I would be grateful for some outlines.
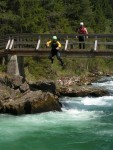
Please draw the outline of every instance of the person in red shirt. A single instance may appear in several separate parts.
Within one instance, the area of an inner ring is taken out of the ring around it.
[[[86,36],[88,33],[86,26],[85,28],[83,21],[82,23],[81,21],[80,26],[78,29],[77,33],[82,35],[79,36],[79,42],[85,42],[85,38],[87,37],[88,39],[88,36]],[[84,50],[85,48],[85,43],[79,43],[79,49],[83,48]]]

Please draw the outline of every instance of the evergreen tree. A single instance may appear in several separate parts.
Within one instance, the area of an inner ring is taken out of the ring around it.
[[[17,33],[75,33],[78,26],[81,21],[83,21],[88,28],[89,33],[112,33],[113,31],[113,4],[112,0],[50,0],[1,0],[0,3],[0,22],[1,26],[0,30],[0,34]]]
[[[66,33],[72,30],[71,29],[71,28],[69,24],[68,20],[65,15],[65,11],[64,2],[63,4],[62,0],[54,0],[48,1],[50,0],[44,0],[46,1],[42,1],[40,2],[42,7],[43,7],[46,13],[47,22],[46,23],[48,26],[50,34],[51,33],[62,33],[60,32]]]
[[[81,9],[80,0],[78,0],[72,1],[74,0],[69,0],[68,2],[65,0],[64,0],[65,12],[66,16],[69,21],[69,23],[75,33],[77,26],[78,28],[78,25],[80,17],[80,13]]]
[[[88,26],[89,32],[90,34],[90,30],[92,33],[95,29],[94,30],[95,25],[94,14],[92,10],[91,4],[89,0],[80,0],[81,9],[80,12],[79,17],[80,15],[79,19],[80,23],[82,21]]]
[[[2,0],[0,3],[0,22],[1,26],[0,30],[0,34],[15,33],[16,32],[14,26],[13,26],[16,21],[17,17],[17,16],[13,14],[12,10],[8,9],[8,0]]]

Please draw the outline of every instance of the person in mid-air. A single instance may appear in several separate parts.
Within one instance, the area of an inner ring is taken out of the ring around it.
[[[79,36],[79,42],[85,42],[85,38],[89,36],[87,36],[88,32],[86,27],[85,27],[83,22],[80,22],[80,26],[77,31],[78,34],[82,34]],[[84,50],[85,48],[85,43],[79,43],[79,49],[83,48]]]
[[[61,56],[59,50],[61,47],[61,43],[57,40],[57,36],[53,36],[52,39],[53,40],[48,41],[46,44],[47,47],[51,46],[51,51],[49,57],[49,58],[51,61],[52,64],[54,60],[54,58],[53,58],[55,55],[60,62],[62,67],[64,64],[61,58]]]

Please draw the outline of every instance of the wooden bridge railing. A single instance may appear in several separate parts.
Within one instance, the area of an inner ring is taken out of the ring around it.
[[[53,34],[12,34],[10,35],[1,36],[0,39],[0,53],[7,53],[11,51],[31,51],[50,51],[50,48],[46,48],[46,42],[52,38]],[[93,50],[96,51],[108,51],[112,50],[113,52],[113,34],[89,34],[88,37],[89,38],[85,40],[86,49],[84,51],[89,51]],[[83,50],[80,50],[78,45],[79,45],[80,42],[78,40],[79,34],[55,34],[58,38],[62,45],[62,50],[67,51],[81,51]]]

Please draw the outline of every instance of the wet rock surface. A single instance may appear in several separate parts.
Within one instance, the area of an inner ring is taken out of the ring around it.
[[[14,115],[29,114],[45,112],[52,111],[56,111],[54,110],[60,111],[61,109],[60,105],[59,105],[57,97],[56,97],[52,94],[48,92],[46,93],[45,93],[41,91],[32,91],[28,93],[20,98],[17,98],[15,101],[10,99],[9,101],[5,102],[4,103],[2,106],[2,112],[5,113],[9,113]]]

